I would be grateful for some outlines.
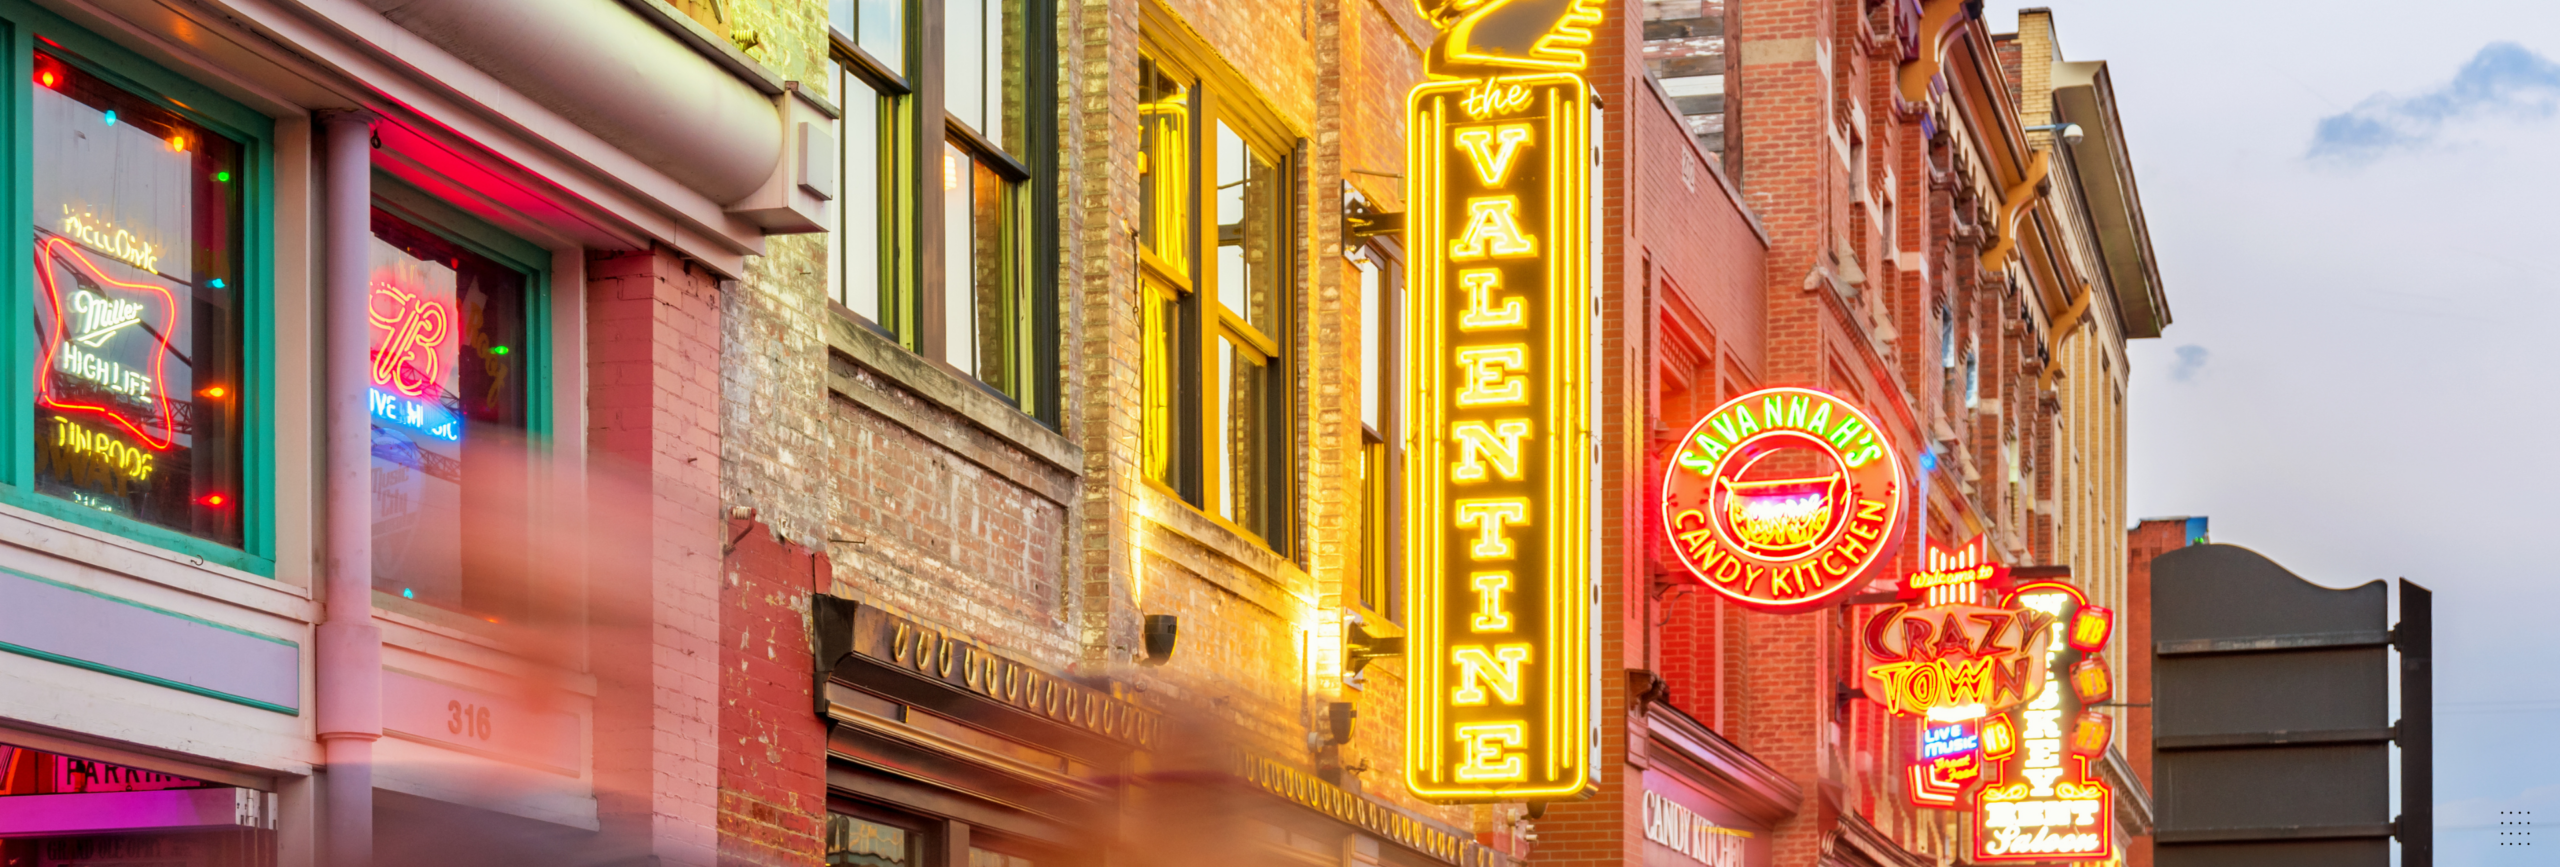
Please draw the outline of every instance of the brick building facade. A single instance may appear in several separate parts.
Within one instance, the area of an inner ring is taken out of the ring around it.
[[[1653,511],[1666,446],[1711,406],[1766,385],[1814,386],[1871,408],[1923,478],[1915,540],[1986,536],[2009,563],[2069,568],[2118,600],[2122,493],[2123,344],[2166,323],[2103,70],[2064,62],[2040,13],[1995,38],[1956,1],[1607,3],[1585,75],[1598,99],[1599,769],[1589,798],[1550,803],[1427,803],[1404,788],[1406,680],[1419,661],[1402,656],[1405,416],[1406,106],[1435,27],[1414,3],[1181,0],[463,0],[434,4],[218,0],[150,13],[65,0],[0,0],[42,118],[11,134],[49,168],[59,122],[98,137],[148,128],[152,170],[187,176],[200,225],[243,225],[233,246],[203,239],[204,274],[95,278],[148,257],[88,226],[145,215],[68,199],[22,229],[95,287],[164,279],[242,317],[229,345],[243,374],[170,396],[209,439],[186,497],[162,496],[74,419],[0,435],[0,588],[15,619],[0,618],[0,855],[105,845],[195,864],[1121,865],[1918,864],[1963,851],[1957,816],[1907,807],[1897,786],[1913,731],[1843,692],[1857,607],[1769,616],[1711,600],[1670,565]],[[125,802],[180,802],[231,818],[195,828],[113,826]],[[17,795],[99,807],[33,825]],[[148,441],[182,426],[89,407]],[[23,278],[0,286],[17,308],[59,317]],[[2085,126],[2089,142],[2058,145],[2053,121]],[[219,847],[159,840],[219,830]]]

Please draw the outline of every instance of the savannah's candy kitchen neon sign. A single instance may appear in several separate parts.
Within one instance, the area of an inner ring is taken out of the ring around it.
[[[2007,607],[2039,613],[2049,634],[2041,659],[2049,681],[2021,708],[1986,720],[1983,750],[1987,777],[1975,800],[1975,862],[2052,861],[2107,858],[2113,850],[2112,792],[2091,767],[2103,757],[2111,737],[2110,717],[2089,707],[2105,700],[2108,688],[2101,661],[2071,639],[2094,635],[2102,639],[2113,624],[2104,610],[2088,606],[2082,592],[2069,584],[2049,581],[2026,584],[2007,594]],[[2088,661],[2098,661],[2099,677],[2071,677],[2072,669]]]
[[[1410,305],[1412,459],[1408,464],[1408,653],[1414,661],[1407,717],[1407,786],[1420,797],[1450,801],[1541,800],[1576,796],[1591,780],[1592,418],[1591,95],[1579,74],[1601,8],[1590,0],[1424,0],[1422,10],[1441,30],[1426,62],[1431,79],[1410,93],[1408,242],[1415,264]]]
[[[1675,556],[1696,580],[1740,605],[1771,612],[1805,611],[1839,601],[1888,565],[1899,544],[1906,481],[1888,437],[1865,412],[1837,397],[1813,389],[1781,387],[1738,396],[1702,419],[1681,441],[1667,462],[1661,497],[1661,516]]]

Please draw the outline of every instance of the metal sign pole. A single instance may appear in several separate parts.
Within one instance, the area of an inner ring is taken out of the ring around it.
[[[2432,867],[2434,835],[2433,782],[2432,595],[2429,589],[2403,578],[2399,580],[2401,621],[2393,632],[2401,663],[2401,715],[2397,740],[2401,751],[2401,812],[2396,833],[2402,846],[2402,867]]]

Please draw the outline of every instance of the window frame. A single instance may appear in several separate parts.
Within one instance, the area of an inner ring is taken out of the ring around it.
[[[1176,363],[1167,373],[1173,383],[1192,383],[1172,395],[1170,443],[1153,443],[1171,452],[1169,478],[1159,480],[1141,471],[1142,481],[1190,505],[1214,524],[1252,540],[1285,557],[1293,553],[1299,518],[1290,505],[1297,482],[1296,425],[1298,404],[1295,345],[1301,287],[1302,142],[1281,132],[1242,94],[1234,94],[1179,52],[1148,38],[1141,52],[1160,72],[1188,83],[1191,113],[1185,133],[1188,217],[1181,233],[1189,273],[1179,272],[1137,243],[1142,305],[1158,287],[1171,291],[1180,311],[1172,338]],[[1215,240],[1217,132],[1221,125],[1246,147],[1270,158],[1279,175],[1277,284],[1280,292],[1269,329],[1250,324],[1250,311],[1231,311],[1215,296],[1219,267]],[[1225,481],[1211,470],[1221,460],[1209,438],[1217,423],[1221,345],[1229,342],[1259,357],[1270,380],[1264,397],[1263,490],[1260,506],[1267,528],[1245,527],[1217,513]]]
[[[556,340],[556,283],[549,251],[475,217],[377,168],[371,176],[371,203],[416,228],[526,275],[523,341],[526,413],[523,434],[530,457],[543,460],[558,455],[556,424],[559,397],[555,377],[559,349]],[[478,623],[493,612],[446,606],[401,596],[374,586],[375,606],[412,611],[423,609],[459,616],[461,622]],[[523,590],[525,610],[511,614],[538,615],[549,613],[544,606],[558,596],[559,587],[539,577],[546,571],[537,563],[527,570],[528,584]],[[547,481],[538,476],[528,475],[526,495],[537,507]],[[457,618],[430,615],[435,622],[446,623]]]
[[[1351,255],[1358,254],[1378,267],[1380,299],[1369,299],[1363,286],[1362,305],[1376,304],[1378,313],[1377,382],[1378,406],[1376,427],[1361,419],[1362,463],[1364,475],[1362,482],[1362,555],[1358,592],[1352,594],[1359,607],[1391,623],[1402,623],[1404,586],[1402,564],[1403,484],[1406,363],[1403,302],[1408,278],[1400,234],[1388,232],[1344,244],[1344,262],[1355,272],[1361,269]],[[1364,347],[1362,389],[1370,388]]]
[[[0,503],[269,579],[276,578],[275,422],[274,120],[55,14],[17,0],[0,0],[0,35],[9,45],[4,65],[13,79],[6,109],[11,129],[0,147],[7,148],[11,252],[15,257],[0,294],[11,312],[0,347],[15,364],[1,381],[0,444]],[[239,143],[241,150],[241,333],[240,496],[241,546],[237,548],[35,491],[34,447],[35,287],[33,227],[33,57],[39,39],[54,44],[53,54],[63,62]]]
[[[830,20],[826,27],[830,59],[878,93],[896,100],[885,116],[898,127],[883,134],[898,152],[884,155],[883,187],[894,186],[901,203],[883,218],[881,249],[898,249],[896,266],[882,266],[881,323],[866,319],[830,297],[829,306],[838,315],[882,335],[949,374],[1001,400],[1054,431],[1060,428],[1065,377],[1059,372],[1062,321],[1057,282],[1059,263],[1057,115],[1040,107],[1057,105],[1057,76],[1040,74],[1057,66],[1055,0],[1020,0],[1024,19],[1023,154],[1011,154],[959,120],[949,108],[942,79],[945,5],[904,0],[901,19],[903,58],[874,57]],[[951,362],[952,353],[978,350],[946,346],[950,311],[945,309],[952,275],[946,274],[941,194],[936,180],[946,142],[990,162],[1014,189],[1007,243],[1020,263],[1016,296],[1024,307],[1012,343],[1021,396],[1009,395]],[[850,289],[855,278],[832,260],[826,265]],[[853,100],[831,94],[851,111]]]

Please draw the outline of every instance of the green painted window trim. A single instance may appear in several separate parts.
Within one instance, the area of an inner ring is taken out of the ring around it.
[[[275,378],[273,120],[48,11],[19,0],[0,0],[0,35],[9,47],[0,69],[12,83],[0,92],[10,132],[0,138],[9,166],[3,185],[8,216],[6,253],[14,264],[0,271],[0,303],[8,312],[0,321],[0,356],[12,361],[0,378],[0,502],[267,578],[275,576],[274,426]],[[62,47],[65,61],[241,142],[243,150],[243,354],[243,547],[235,548],[33,491],[33,384],[25,373],[34,369],[33,321],[32,152],[27,136],[33,122],[32,56],[39,38]]]

